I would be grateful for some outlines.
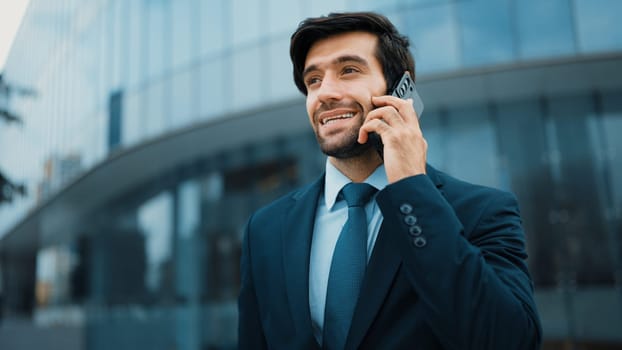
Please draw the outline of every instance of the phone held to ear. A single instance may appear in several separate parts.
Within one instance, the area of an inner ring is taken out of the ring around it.
[[[417,91],[416,92],[415,84],[410,75],[409,72],[405,72],[401,79],[398,83],[396,87],[393,91],[391,95],[405,100],[411,98],[413,101],[413,105],[419,119],[424,109],[424,105]]]
[[[413,80],[408,72],[405,72],[401,79],[393,90],[391,95],[405,100],[411,98],[413,101],[413,108],[420,119],[424,109],[424,105],[417,91]],[[383,158],[383,144],[379,135],[375,133],[370,133],[368,142],[372,142],[381,158]]]

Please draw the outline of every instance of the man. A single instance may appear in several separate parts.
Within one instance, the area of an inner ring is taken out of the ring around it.
[[[408,49],[408,42],[385,17],[372,13],[345,13],[304,20],[292,36],[290,49],[296,85],[306,97],[307,113],[321,149],[328,156],[325,174],[315,182],[290,194],[259,210],[249,219],[243,244],[241,293],[239,299],[239,342],[242,349],[536,349],[541,341],[540,325],[533,297],[533,289],[527,269],[524,236],[515,198],[511,194],[459,181],[425,164],[427,144],[423,137],[412,101],[387,95],[405,71],[414,73],[414,61]],[[353,187],[371,197],[352,204]],[[376,149],[378,145],[370,135],[378,135],[384,145],[384,159]]]

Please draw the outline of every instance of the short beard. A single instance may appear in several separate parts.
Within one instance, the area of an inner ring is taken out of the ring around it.
[[[316,136],[319,145],[322,152],[328,156],[340,159],[346,159],[350,158],[357,157],[369,151],[373,147],[371,141],[364,144],[358,143],[358,130],[355,134],[354,132],[347,136],[343,145],[336,147],[331,148],[327,148],[322,139],[317,135]]]
[[[377,142],[376,143],[370,138],[367,143],[363,144],[358,143],[358,134],[363,123],[361,120],[359,127],[354,130],[350,130],[348,134],[343,139],[341,144],[330,148],[326,145],[325,140],[316,133],[316,138],[322,152],[328,156],[340,159],[345,159],[357,157],[369,151],[371,148],[376,146]],[[362,115],[365,110],[361,104],[356,102],[343,102],[341,103],[323,104],[315,113],[314,120],[318,120],[320,112],[340,107],[355,107]]]

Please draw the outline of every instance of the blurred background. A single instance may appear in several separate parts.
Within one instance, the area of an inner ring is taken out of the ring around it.
[[[290,35],[302,18],[346,10],[375,10],[387,16],[412,39],[419,91],[427,107],[421,119],[431,164],[465,180],[514,192],[519,199],[528,240],[529,263],[544,331],[544,349],[622,349],[622,31],[619,24],[622,1],[616,0],[157,0],[30,0],[0,79],[0,349],[234,349],[236,345],[240,242],[246,219],[256,208],[321,174],[325,160],[308,125],[303,98],[293,84],[288,48]]]

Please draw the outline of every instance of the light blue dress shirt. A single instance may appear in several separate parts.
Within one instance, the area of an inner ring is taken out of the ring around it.
[[[312,240],[310,256],[309,285],[309,303],[314,335],[317,341],[322,345],[322,337],[328,280],[332,258],[338,237],[347,219],[348,211],[347,204],[343,198],[339,195],[342,188],[352,181],[335,168],[327,158],[324,191],[320,196],[317,207]],[[371,255],[383,218],[379,208],[375,200],[377,192],[365,206],[368,228],[367,251],[368,262]],[[388,184],[384,165],[380,165],[365,181],[380,191]]]

